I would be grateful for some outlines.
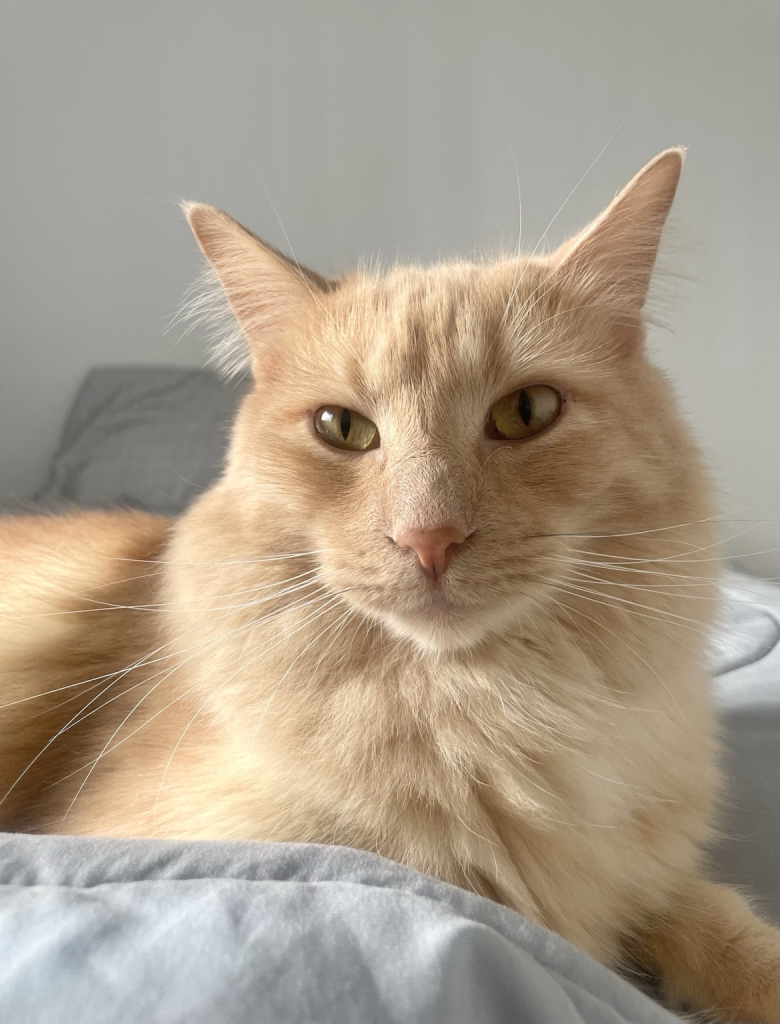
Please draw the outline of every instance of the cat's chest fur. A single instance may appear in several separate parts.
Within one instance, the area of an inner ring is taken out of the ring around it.
[[[428,658],[383,650],[383,657],[352,639],[353,659],[343,656],[348,646],[311,660],[304,654],[291,669],[270,656],[253,667],[254,691],[243,701],[213,699],[222,737],[193,768],[182,762],[184,783],[172,780],[158,812],[158,825],[167,833],[334,843],[368,849],[509,904],[600,956],[615,956],[615,939],[646,891],[662,891],[662,873],[691,847],[683,838],[703,834],[703,816],[689,808],[705,804],[710,779],[693,775],[682,788],[669,754],[706,746],[710,720],[694,689],[669,680],[677,692],[671,712],[667,692],[636,676],[622,688],[610,681],[561,623],[551,623],[552,645],[508,638],[467,659]],[[182,800],[182,785],[193,792],[193,769],[200,781],[196,807]]]

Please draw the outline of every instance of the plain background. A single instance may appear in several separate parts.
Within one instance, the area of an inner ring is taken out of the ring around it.
[[[515,161],[522,195],[522,234],[532,249],[561,205],[611,137],[609,144],[548,229],[550,246],[590,219],[649,158],[670,144],[687,144],[689,155],[675,211],[688,241],[684,266],[691,275],[666,315],[674,330],[651,337],[656,356],[672,373],[723,491],[722,509],[733,518],[766,522],[728,522],[729,550],[762,574],[780,575],[777,518],[780,507],[780,338],[777,296],[780,275],[779,14],[777,0],[677,0],[557,2],[422,0],[310,2],[303,0],[200,0],[115,3],[81,0],[0,0],[0,502],[29,494],[40,483],[68,407],[87,368],[96,363],[204,363],[203,338],[164,331],[198,265],[194,247],[175,201],[182,197],[215,203],[323,273],[350,267],[362,254],[422,259],[516,245],[519,220]]]

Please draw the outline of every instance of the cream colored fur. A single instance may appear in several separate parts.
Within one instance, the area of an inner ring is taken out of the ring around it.
[[[6,706],[0,716],[4,827],[100,834],[333,842],[369,849],[500,901],[558,932],[605,963],[651,971],[674,1006],[707,1011],[717,1020],[777,1020],[778,940],[738,894],[703,880],[702,846],[711,836],[719,787],[705,651],[716,608],[713,512],[705,470],[665,378],[644,356],[641,314],[662,228],[676,189],[682,155],[672,149],[650,163],[588,229],[550,257],[360,273],[330,283],[290,263],[217,210],[195,204],[187,214],[247,342],[255,382],[237,417],[224,477],[176,523],[123,513],[9,520],[0,529],[0,674]],[[546,383],[564,396],[563,415],[543,434],[507,445],[484,438],[490,406],[513,389]],[[313,413],[323,404],[348,406],[376,422],[382,440],[378,450],[351,454],[325,445],[312,430]],[[392,538],[397,528],[432,529],[447,523],[467,535],[441,581],[432,581]]]

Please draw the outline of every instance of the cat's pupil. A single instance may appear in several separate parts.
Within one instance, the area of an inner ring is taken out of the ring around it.
[[[344,407],[340,419],[340,427],[343,439],[347,440],[350,429],[351,421],[350,411]]]
[[[526,392],[524,390],[520,392],[518,402],[518,412],[524,424],[528,427],[531,417],[531,403]]]

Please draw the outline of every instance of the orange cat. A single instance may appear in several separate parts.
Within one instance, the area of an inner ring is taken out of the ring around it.
[[[710,836],[718,783],[705,649],[717,593],[706,572],[715,541],[706,471],[665,379],[644,357],[642,313],[662,229],[677,186],[682,153],[671,149],[653,160],[588,228],[550,256],[357,273],[331,282],[295,266],[213,207],[187,206],[187,216],[244,336],[255,383],[238,414],[224,476],[176,523],[131,513],[9,518],[0,527],[0,679],[5,707],[0,718],[0,812],[4,828],[118,835],[239,838],[337,843],[371,850],[510,905],[610,965],[636,964],[657,978],[670,1006],[709,1011],[711,1020],[778,1020],[778,936],[736,892],[705,879],[700,849]]]

